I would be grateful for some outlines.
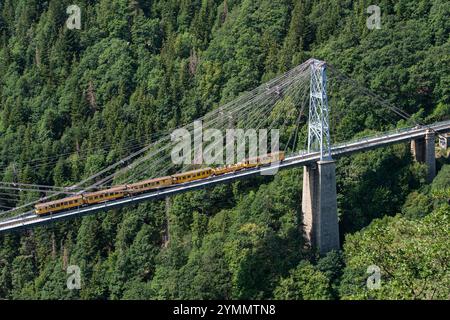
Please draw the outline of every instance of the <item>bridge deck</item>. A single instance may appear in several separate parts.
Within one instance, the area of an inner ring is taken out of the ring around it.
[[[271,170],[291,168],[291,167],[308,165],[319,160],[321,155],[317,152],[311,153],[301,153],[293,154],[286,158],[283,162],[275,164],[269,167],[263,167],[250,169],[215,177],[211,177],[204,179],[178,185],[158,191],[124,198],[95,205],[80,207],[76,209],[45,216],[37,216],[31,213],[20,218],[14,218],[0,222],[0,232],[10,231],[50,223],[59,220],[71,218],[120,207],[141,202],[160,198],[207,187],[222,183],[225,183],[259,174],[269,174]],[[354,153],[381,147],[392,144],[404,142],[420,138],[425,136],[427,130],[431,129],[439,133],[443,133],[450,132],[450,121],[444,121],[425,127],[415,128],[406,128],[383,134],[336,145],[332,149],[332,157],[336,158]]]

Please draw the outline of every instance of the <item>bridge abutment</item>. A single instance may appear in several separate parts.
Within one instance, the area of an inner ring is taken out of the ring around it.
[[[337,209],[336,181],[335,170],[336,166],[334,160],[327,160],[325,161],[319,161],[312,166],[304,166],[303,185],[302,206],[304,230],[308,241],[314,247],[318,249],[322,255],[332,250],[339,250],[340,248]]]
[[[429,129],[426,133],[425,138],[416,139],[411,141],[411,148],[414,159],[418,162],[427,164],[427,182],[432,182],[436,174],[436,168],[435,145],[435,133]]]

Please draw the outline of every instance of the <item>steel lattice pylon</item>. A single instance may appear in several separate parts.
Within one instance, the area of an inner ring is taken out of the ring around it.
[[[329,124],[329,109],[326,90],[326,85],[327,81],[326,74],[326,63],[323,61],[313,59],[310,65],[311,72],[310,91],[309,119],[308,128],[308,152],[320,151],[320,156],[321,160],[326,159],[331,159],[331,148]]]

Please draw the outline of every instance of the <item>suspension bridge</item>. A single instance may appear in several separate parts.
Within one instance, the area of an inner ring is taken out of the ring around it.
[[[169,197],[180,193],[208,187],[254,176],[300,166],[304,166],[302,205],[305,233],[311,243],[323,253],[339,248],[339,238],[336,193],[335,159],[352,154],[399,143],[411,142],[411,149],[415,160],[427,164],[429,182],[435,177],[435,136],[446,138],[450,130],[450,120],[425,125],[414,121],[408,126],[398,129],[379,131],[351,140],[337,141],[340,119],[346,115],[348,103],[360,103],[367,106],[378,104],[378,108],[364,108],[372,115],[380,118],[387,124],[398,123],[396,116],[411,122],[410,115],[369,91],[322,61],[311,59],[301,65],[217,108],[198,119],[203,121],[203,129],[214,129],[224,133],[228,128],[255,129],[280,129],[279,147],[286,153],[285,159],[267,166],[256,167],[179,184],[149,192],[41,216],[35,214],[31,207],[37,203],[59,198],[64,195],[81,194],[90,190],[100,190],[107,187],[171,174],[205,166],[194,148],[193,152],[194,162],[180,165],[171,162],[171,153],[176,143],[168,130],[152,137],[152,141],[143,147],[74,185],[67,187],[1,182],[0,189],[11,190],[6,195],[13,195],[14,190],[36,194],[36,199],[27,203],[19,204],[0,213],[0,233],[38,226],[66,219],[118,208],[146,201]],[[195,131],[194,123],[179,128],[191,133]],[[211,146],[222,146],[223,141],[212,141]],[[225,147],[235,147],[235,141],[227,141]],[[305,143],[305,149],[298,148],[301,141]],[[47,165],[52,159],[42,159]],[[350,91],[350,97],[346,99],[341,98],[345,93],[348,97]],[[45,197],[40,196],[39,192],[47,193]],[[351,95],[362,94],[358,98]]]

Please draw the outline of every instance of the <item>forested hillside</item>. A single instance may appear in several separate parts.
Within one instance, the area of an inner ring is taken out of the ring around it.
[[[368,0],[327,0],[0,0],[0,153],[1,181],[61,186],[71,186],[151,141],[150,136],[188,122],[312,57],[324,60],[424,123],[450,119],[450,2],[445,0],[378,0],[382,13],[380,30],[366,28]],[[338,209],[343,250],[321,257],[304,244],[301,209],[302,169],[284,170],[271,179],[256,178],[172,197],[169,202],[157,201],[0,236],[0,298],[43,299],[373,299],[448,299],[450,295],[450,164],[443,151],[438,160],[438,175],[431,185],[425,184],[425,166],[413,161],[407,143],[341,158],[337,164]],[[340,121],[340,134],[350,138],[381,120],[369,116],[354,102]],[[0,206],[9,207],[28,202],[32,194],[23,190],[12,197],[10,192],[1,189]],[[65,28],[67,6],[77,3],[82,13],[82,30]],[[68,290],[66,268],[77,264],[82,270],[82,290]],[[368,291],[366,284],[370,264],[381,268],[381,289]]]

